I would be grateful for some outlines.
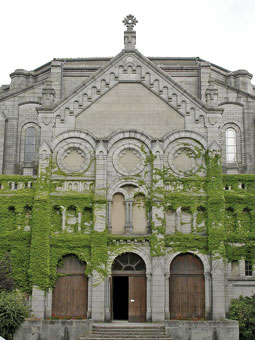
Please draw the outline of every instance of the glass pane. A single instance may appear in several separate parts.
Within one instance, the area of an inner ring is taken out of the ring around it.
[[[227,129],[226,134],[227,134],[227,138],[229,138],[234,137],[235,139],[235,130],[230,128],[231,129]]]
[[[33,127],[29,127],[26,131],[26,136],[29,137],[34,137],[35,135],[35,128]]]
[[[228,154],[235,154],[235,150],[236,150],[235,146],[231,146],[233,145],[229,146],[228,147]]]
[[[232,128],[230,128],[226,130],[226,159],[228,163],[235,162],[236,160],[236,131]]]
[[[227,162],[232,163],[230,162],[235,162],[236,160],[235,154],[228,154],[227,157]]]
[[[119,262],[115,260],[112,266],[112,270],[122,270],[122,266]]]
[[[34,153],[26,153],[25,161],[28,162],[32,162],[34,159]]]
[[[26,131],[25,151],[25,162],[30,162],[34,161],[35,157],[35,128],[33,127],[29,127]]]

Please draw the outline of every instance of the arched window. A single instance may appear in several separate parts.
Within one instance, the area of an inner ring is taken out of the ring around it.
[[[35,159],[35,128],[33,127],[28,127],[26,130],[25,148],[25,162],[33,162]]]
[[[236,131],[232,128],[228,128],[226,131],[226,159],[227,163],[231,163],[236,162]]]
[[[112,204],[112,233],[121,234],[123,234],[125,231],[125,220],[126,216],[125,207],[125,199],[122,193],[117,193],[115,195],[114,193]]]

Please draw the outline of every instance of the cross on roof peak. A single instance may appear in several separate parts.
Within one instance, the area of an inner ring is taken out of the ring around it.
[[[138,23],[137,19],[134,17],[135,16],[130,14],[126,16],[123,21],[124,24],[127,28],[127,30],[133,30],[134,26]]]

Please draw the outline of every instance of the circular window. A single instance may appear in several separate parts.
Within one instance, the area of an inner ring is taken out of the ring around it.
[[[168,163],[170,167],[174,173],[180,176],[190,176],[199,172],[203,176],[204,168],[204,163],[202,155],[202,150],[200,145],[195,145],[189,141],[188,143],[184,142],[181,143],[176,141],[172,143],[171,148],[168,155]]]
[[[75,173],[82,173],[86,170],[90,163],[90,155],[87,149],[82,146],[83,145],[72,143],[72,145],[67,145],[59,150],[58,154],[57,155],[57,163],[60,168],[66,173],[70,174]]]
[[[138,147],[134,145],[130,145],[128,146],[124,145],[116,150],[113,155],[113,164],[116,171],[123,175],[135,175],[139,173],[143,170],[144,166],[144,157]]]

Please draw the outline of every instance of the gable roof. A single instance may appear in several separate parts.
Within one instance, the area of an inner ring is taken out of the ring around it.
[[[168,75],[158,66],[136,50],[130,52],[123,50],[97,71],[87,80],[75,88],[73,92],[56,103],[52,111],[63,118],[66,110],[73,115],[77,116],[99,98],[120,82],[140,82],[169,105],[182,115],[189,115],[191,111],[195,111],[196,116],[204,115],[207,111],[221,111],[221,109],[209,108],[200,100],[179,84]],[[38,112],[44,111],[48,111],[48,109],[38,108]]]

